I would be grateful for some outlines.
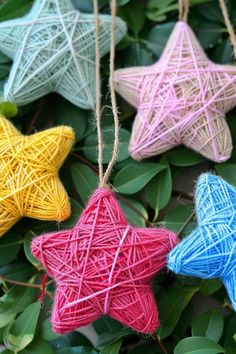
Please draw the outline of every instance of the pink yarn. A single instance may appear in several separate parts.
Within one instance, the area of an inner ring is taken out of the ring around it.
[[[66,333],[81,326],[85,326],[103,315],[108,315],[139,332],[154,333],[159,324],[158,315],[155,300],[151,287],[150,282],[155,273],[166,265],[166,257],[169,252],[177,243],[177,236],[172,232],[159,228],[137,228],[129,225],[113,193],[108,188],[99,188],[93,195],[77,224],[73,229],[42,235],[32,241],[32,253],[44,266],[51,277],[55,279],[56,285],[56,292],[52,318],[53,330],[58,333]]]
[[[236,105],[236,66],[218,65],[210,61],[207,57],[190,27],[185,22],[178,22],[175,27],[169,39],[165,49],[159,61],[153,65],[146,67],[135,67],[116,71],[115,75],[116,89],[124,98],[138,109],[133,128],[129,150],[132,157],[138,160],[162,153],[179,144],[183,144],[202,154],[213,161],[222,162],[230,158],[232,147],[231,135],[225,119],[225,114]]]

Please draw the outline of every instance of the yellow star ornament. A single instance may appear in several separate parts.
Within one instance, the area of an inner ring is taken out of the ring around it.
[[[74,134],[72,128],[65,126],[61,126],[43,131],[29,136],[24,136],[4,117],[0,114],[0,236],[7,232],[19,219],[25,216],[42,220],[51,220],[61,221],[67,219],[70,215],[71,210],[68,196],[58,176],[58,171],[68,154],[74,142]]]

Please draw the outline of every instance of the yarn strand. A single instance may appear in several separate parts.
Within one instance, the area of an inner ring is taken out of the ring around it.
[[[114,145],[113,150],[112,157],[109,163],[103,179],[103,185],[106,185],[109,179],[111,173],[116,161],[119,151],[119,121],[117,105],[115,91],[114,77],[115,77],[114,71],[116,70],[114,69],[115,63],[115,26],[116,8],[117,10],[116,4],[116,0],[111,0],[111,11],[112,21],[111,32],[110,55],[110,72],[109,83],[111,98],[113,117],[114,115]]]
[[[178,1],[179,15],[179,21],[187,22],[189,10],[190,8],[189,0],[180,0]]]
[[[100,64],[100,58],[99,37],[99,31],[100,27],[98,7],[98,0],[94,0],[94,7],[95,27],[96,29],[95,33],[96,53],[96,59],[95,63],[96,67],[96,101],[95,114],[97,127],[98,145],[98,157],[99,177],[99,184],[102,185],[103,177],[103,138],[101,126],[101,85]]]
[[[227,8],[225,1],[226,0],[219,0],[219,2],[224,19],[227,30],[229,34],[230,40],[233,47],[234,54],[234,58],[236,58],[236,34],[235,34],[233,26],[230,20],[229,14]]]

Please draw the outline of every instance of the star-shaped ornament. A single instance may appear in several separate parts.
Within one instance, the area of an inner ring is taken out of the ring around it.
[[[192,276],[205,279],[214,278],[218,278],[222,280],[227,290],[230,299],[235,310],[236,310],[236,219],[236,189],[222,179],[212,174],[202,174],[198,181],[196,191],[196,209],[198,224],[197,228],[186,238],[177,245],[171,252],[168,257],[168,268],[178,274]]]
[[[70,127],[62,126],[50,129],[28,136],[23,135],[4,117],[0,115],[0,237],[17,222],[21,218],[25,216],[42,220],[52,220],[61,221],[67,219],[70,215],[70,205],[68,196],[58,176],[58,171],[64,161],[70,150],[74,141],[74,135],[73,131]]]
[[[44,266],[49,275],[55,280],[56,286],[55,300],[52,315],[53,331],[60,333],[66,333],[82,326],[86,326],[103,315],[108,315],[139,332],[154,333],[159,323],[156,305],[150,282],[155,273],[166,265],[166,257],[168,253],[177,243],[177,236],[172,232],[159,228],[140,228],[129,225],[112,191],[107,188],[100,188],[95,191],[74,229],[39,236],[32,241],[32,253]]]
[[[64,97],[74,104],[85,109],[94,108],[95,104],[95,41],[95,23],[94,16],[90,14],[84,14],[76,10],[71,0],[36,0],[30,12],[24,17],[0,23],[0,50],[13,60],[13,64],[9,78],[5,85],[4,92],[4,98],[15,103],[19,106],[27,104],[51,92],[56,92]],[[111,23],[111,15],[100,15],[99,41],[101,56],[109,52]],[[126,24],[120,19],[116,17],[116,26],[115,35],[117,44],[126,33]]]
[[[183,144],[215,162],[223,162],[231,156],[232,142],[229,128],[225,119],[225,113],[232,109],[236,104],[236,66],[218,65],[209,60],[204,52],[190,27],[185,22],[178,22],[174,28],[161,57],[157,63],[146,67],[133,67],[125,69],[117,70],[115,75],[116,89],[127,101],[137,108],[137,115],[134,122],[129,150],[132,157],[138,160],[160,154],[178,145]]]

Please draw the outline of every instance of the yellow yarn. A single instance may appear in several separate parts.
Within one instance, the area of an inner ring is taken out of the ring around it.
[[[69,127],[61,126],[43,131],[30,136],[24,136],[4,117],[0,115],[0,237],[15,224],[21,217],[25,216],[42,220],[52,220],[61,221],[67,219],[70,215],[71,210],[68,196],[58,176],[58,171],[63,163],[71,148],[74,141],[74,131]]]

